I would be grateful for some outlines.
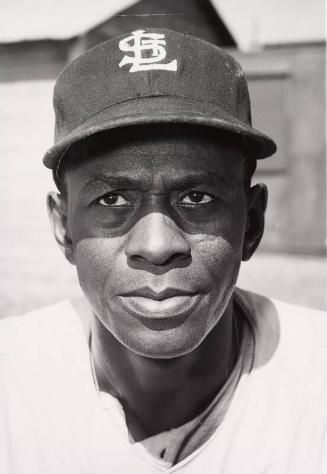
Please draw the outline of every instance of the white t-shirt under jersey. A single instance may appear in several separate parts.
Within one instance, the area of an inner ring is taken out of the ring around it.
[[[322,474],[327,472],[327,317],[324,313],[294,306],[238,290],[238,295],[250,313],[255,345],[252,369],[242,373],[230,404],[222,422],[206,442],[180,462],[168,469],[142,454],[134,448],[119,425],[121,419],[113,409],[111,417],[104,409],[93,382],[87,341],[80,318],[73,304],[68,301],[30,313],[18,318],[9,318],[0,322],[0,474],[155,474],[161,472],[187,474],[237,474]]]

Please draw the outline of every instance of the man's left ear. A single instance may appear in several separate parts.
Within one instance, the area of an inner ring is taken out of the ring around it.
[[[243,247],[242,260],[245,261],[249,260],[257,248],[261,240],[264,230],[264,214],[267,206],[268,192],[266,185],[260,183],[250,188],[248,196],[248,206],[246,230],[245,231]]]

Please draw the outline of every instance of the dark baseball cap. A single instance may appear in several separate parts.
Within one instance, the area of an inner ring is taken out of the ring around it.
[[[169,30],[153,28],[131,32],[99,44],[79,57],[65,68],[57,80],[54,91],[54,107],[56,120],[54,146],[48,150],[43,159],[45,166],[55,170],[68,149],[72,144],[97,133],[116,128],[142,124],[168,123],[173,124],[189,124],[212,127],[238,135],[243,138],[253,159],[260,159],[268,157],[276,151],[276,145],[272,139],[252,127],[250,102],[246,79],[240,65],[229,55],[219,48],[207,42],[189,35]]]

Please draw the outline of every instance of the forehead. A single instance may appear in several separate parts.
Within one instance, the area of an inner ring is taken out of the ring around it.
[[[67,177],[73,182],[84,182],[97,176],[109,174],[113,176],[120,175],[128,176],[141,181],[162,181],[185,177],[199,173],[203,174],[220,176],[232,185],[242,175],[245,156],[245,151],[242,143],[235,137],[218,134],[216,130],[197,127],[177,126],[158,126],[125,128],[109,133],[95,136],[88,140],[77,144],[66,157],[64,166]]]

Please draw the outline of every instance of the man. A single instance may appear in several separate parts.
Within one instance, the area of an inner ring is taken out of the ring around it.
[[[56,119],[55,145],[45,155],[44,164],[52,170],[59,192],[48,195],[48,207],[54,235],[67,260],[76,267],[85,299],[63,303],[1,322],[1,445],[0,472],[7,473],[134,473],[181,472],[290,474],[326,472],[326,395],[326,321],[319,312],[303,309],[235,289],[240,263],[250,258],[262,238],[267,195],[265,185],[250,186],[256,160],[270,156],[276,151],[274,141],[251,127],[249,96],[243,72],[233,59],[215,46],[187,35],[156,29],[136,31],[96,46],[67,67],[57,81],[54,96]]]

